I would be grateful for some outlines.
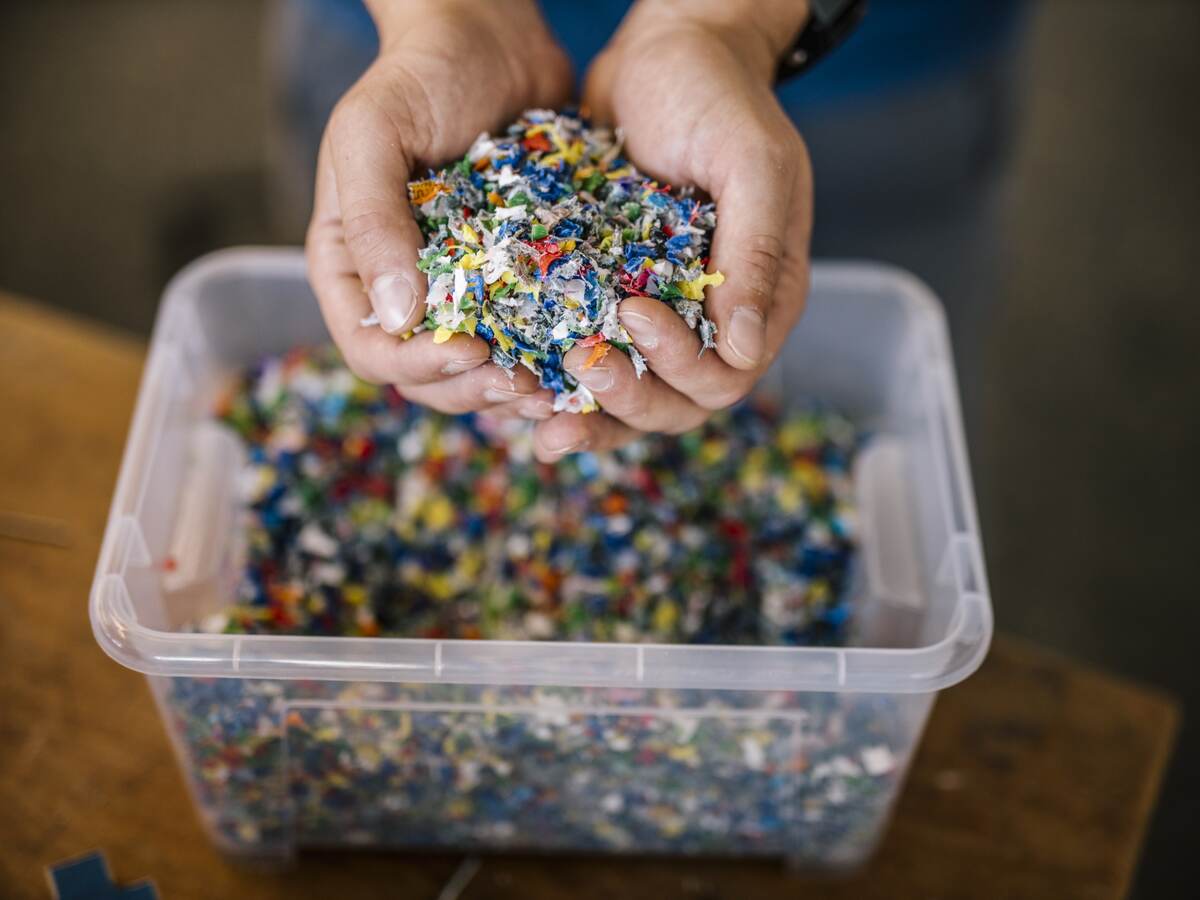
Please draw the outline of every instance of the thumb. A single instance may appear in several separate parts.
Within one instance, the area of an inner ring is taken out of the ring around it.
[[[709,267],[724,274],[724,283],[709,289],[705,314],[717,324],[717,352],[728,365],[741,370],[754,370],[768,361],[768,320],[785,254],[806,252],[807,224],[789,221],[798,205],[792,202],[806,157],[797,135],[796,140],[764,139],[752,141],[750,150],[735,151],[725,172],[719,172],[713,189],[718,217]]]
[[[407,189],[412,167],[408,142],[414,133],[413,124],[391,114],[367,87],[346,96],[335,111],[329,125],[329,144],[345,244],[383,329],[392,334],[408,332],[423,320],[428,281],[415,265],[424,240],[410,208]]]

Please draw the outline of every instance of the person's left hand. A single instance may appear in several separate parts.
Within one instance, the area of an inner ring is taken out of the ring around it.
[[[774,97],[771,84],[779,52],[775,39],[730,16],[705,19],[700,11],[725,5],[641,0],[590,70],[585,87],[584,106],[597,122],[614,122],[624,129],[626,157],[663,183],[698,186],[716,199],[718,220],[708,271],[721,270],[725,284],[706,289],[706,315],[717,324],[716,351],[701,352],[701,340],[665,302],[632,296],[622,301],[619,316],[651,369],[638,379],[627,355],[613,352],[588,370],[581,368],[590,352],[576,347],[565,356],[565,367],[594,393],[604,412],[585,415],[560,413],[536,426],[535,446],[538,457],[547,462],[577,451],[611,449],[645,432],[683,432],[699,425],[712,413],[744,398],[774,358],[804,308],[809,278],[808,246],[811,228],[811,175],[804,143]]]

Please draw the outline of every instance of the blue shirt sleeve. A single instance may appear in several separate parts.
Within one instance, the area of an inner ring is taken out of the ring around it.
[[[903,89],[923,80],[948,77],[1007,49],[1021,22],[1028,0],[871,0],[868,14],[853,35],[809,73],[780,87],[780,96],[786,107],[798,102],[810,107],[824,103],[847,102]],[[547,23],[571,56],[578,79],[608,40],[631,5],[630,0],[590,0],[587,4],[562,0],[542,0]],[[374,25],[361,0],[291,0],[309,7],[331,26],[352,34],[366,46],[377,46]]]

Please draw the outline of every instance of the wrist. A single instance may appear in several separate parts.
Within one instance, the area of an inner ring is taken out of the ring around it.
[[[501,25],[525,21],[541,26],[541,14],[536,0],[364,0],[378,30],[381,46],[386,46],[402,38],[405,33],[416,27],[433,22],[457,24],[465,26],[482,24],[491,18]]]
[[[745,64],[765,79],[772,80],[779,62],[791,47],[809,16],[809,0],[639,0],[622,25],[622,31],[652,40],[662,35],[688,28],[698,28],[724,43]]]

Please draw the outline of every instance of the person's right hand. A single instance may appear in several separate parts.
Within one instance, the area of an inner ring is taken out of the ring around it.
[[[480,3],[461,0],[368,0],[380,32],[380,56],[336,107],[323,137],[318,163],[314,208],[305,244],[310,277],[329,330],[353,373],[370,382],[394,384],[407,399],[450,413],[487,409],[545,419],[552,414],[552,395],[522,366],[512,376],[489,361],[489,345],[478,337],[460,334],[439,345],[427,331],[406,339],[402,338],[424,319],[427,279],[415,266],[424,241],[409,206],[407,182],[427,167],[440,165],[462,154],[480,132],[495,132],[529,107],[559,107],[570,97],[571,66],[549,33],[533,0]],[[383,327],[360,325],[373,310]]]

